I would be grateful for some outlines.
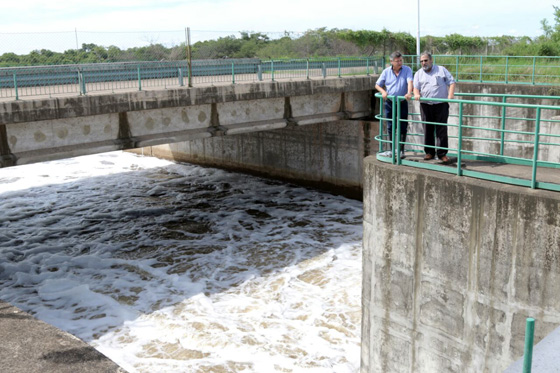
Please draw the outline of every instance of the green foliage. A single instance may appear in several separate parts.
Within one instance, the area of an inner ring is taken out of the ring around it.
[[[391,32],[386,29],[379,31],[368,30],[328,29],[324,27],[307,31],[297,38],[286,31],[283,37],[271,40],[266,33],[244,31],[240,32],[240,38],[233,35],[195,43],[192,48],[192,59],[248,58],[275,59],[284,58],[295,58],[388,55],[394,51],[399,51],[406,55],[416,54],[416,39],[407,32]],[[471,55],[560,56],[560,7],[553,6],[554,25],[545,19],[540,22],[544,34],[536,38],[507,36],[487,37],[472,37],[455,34],[438,37],[429,35],[421,38],[421,51],[427,50],[433,54]],[[26,55],[7,53],[0,55],[0,66],[19,66],[92,63],[129,61],[146,61],[183,60],[187,58],[187,48],[185,43],[169,48],[161,44],[154,44],[122,50],[115,46],[104,47],[93,43],[85,43],[78,49],[67,50],[61,53],[43,49],[33,51]]]

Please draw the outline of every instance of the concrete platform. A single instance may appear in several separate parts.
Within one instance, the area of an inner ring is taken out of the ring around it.
[[[37,372],[48,373],[127,373],[124,369],[83,341],[53,326],[36,319],[28,314],[6,302],[0,301],[0,359],[2,372],[19,373]]]

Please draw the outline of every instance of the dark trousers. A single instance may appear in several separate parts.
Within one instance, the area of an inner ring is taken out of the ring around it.
[[[424,149],[426,154],[436,155],[440,158],[446,155],[448,151],[448,131],[447,124],[449,113],[449,103],[442,103],[430,105],[430,104],[421,103],[420,105],[422,122],[423,121],[439,123],[443,123],[446,125],[437,125],[424,123],[424,143],[427,145]],[[437,139],[437,146],[446,149],[435,149],[432,147],[426,147],[429,146],[435,146],[434,131]]]
[[[404,120],[408,120],[408,102],[402,100],[400,110],[400,119]],[[393,104],[391,100],[386,100],[384,103],[384,108],[385,118],[392,118],[392,106]],[[401,121],[400,141],[402,142],[406,141],[407,132],[408,126],[408,122]],[[393,125],[392,120],[388,120],[387,123],[388,136],[390,141],[392,141],[392,135]],[[401,151],[404,151],[404,143],[401,146]],[[396,105],[395,108],[396,111]]]

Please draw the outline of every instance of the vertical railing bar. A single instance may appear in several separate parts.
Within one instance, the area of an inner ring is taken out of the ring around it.
[[[308,81],[310,77],[309,72],[309,58],[307,58],[306,61],[306,78]]]
[[[536,62],[536,58],[534,55],[533,59],[533,63],[532,76],[532,82],[533,86],[535,84]]]
[[[532,318],[526,318],[526,322],[525,345],[524,350],[523,373],[531,373],[532,367],[532,360],[534,337],[534,330],[535,320]]]
[[[504,95],[502,98],[502,103],[504,104],[502,107],[501,127],[501,131],[500,152],[500,156],[504,156],[505,136],[505,132],[506,124],[505,126],[506,118],[506,112],[507,106],[505,105],[507,98],[508,97]]]
[[[507,85],[508,81],[508,77],[509,63],[509,56],[506,56],[506,61],[505,78],[505,82]]]
[[[138,83],[138,90],[140,91],[142,90],[141,77],[141,69],[139,64],[137,67]]]
[[[534,151],[533,158],[531,185],[531,188],[534,189],[536,188],[536,182],[537,164],[539,148],[539,142],[540,124],[541,108],[537,107],[535,127]]]
[[[482,56],[480,56],[480,72],[479,79],[481,83],[483,81],[482,74],[482,69],[483,71],[482,67],[483,63],[482,60]]]
[[[274,80],[274,62],[275,61],[271,60],[271,78],[273,82]]]
[[[338,78],[341,78],[341,60],[339,56],[338,61]]]
[[[379,136],[380,140],[383,140],[383,134],[384,122],[383,103],[383,99],[384,98],[380,97],[380,111],[379,130]],[[383,150],[383,142],[381,141],[379,141],[379,152],[381,153]]]
[[[231,65],[232,69],[231,71],[232,75],[232,84],[235,84],[235,72],[234,63],[233,61]]]
[[[392,164],[396,164],[395,149],[396,142],[395,135],[395,129],[397,122],[397,111],[400,106],[397,107],[397,103],[394,101],[398,101],[395,96],[393,97],[392,98],[392,116],[391,121],[392,119],[391,138],[391,150],[390,148],[391,154]]]
[[[463,113],[463,104],[462,100],[459,104],[459,111],[458,136],[457,157],[457,174],[458,176],[462,176],[462,163],[461,165],[462,159],[462,135],[463,127],[462,129]]]
[[[366,75],[368,76],[370,75],[369,70],[369,57],[366,57]]]
[[[396,95],[393,99],[393,106],[396,100],[396,114],[392,114],[394,119],[392,128],[393,134],[392,138],[393,140],[393,144],[397,144],[392,148],[393,157],[396,157],[397,165],[401,165],[402,163],[400,151],[401,147],[401,122],[400,118],[401,118],[400,112],[401,108],[401,101]],[[397,135],[395,137],[395,131]],[[395,110],[392,111],[395,113]],[[396,126],[396,131],[395,129]]]
[[[13,75],[14,84],[15,94],[15,99],[18,100],[19,100],[19,95],[17,83],[17,76],[15,72]]]

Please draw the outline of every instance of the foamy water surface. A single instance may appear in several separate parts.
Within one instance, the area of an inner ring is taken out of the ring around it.
[[[131,372],[355,372],[359,370],[362,208],[360,202],[288,184],[207,168],[117,152],[46,163],[0,169],[0,298],[33,314],[38,318],[78,336]]]

